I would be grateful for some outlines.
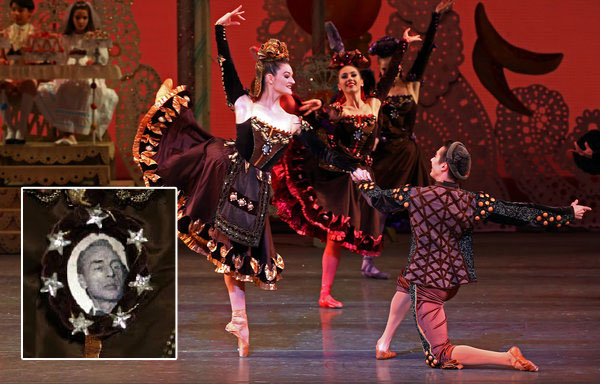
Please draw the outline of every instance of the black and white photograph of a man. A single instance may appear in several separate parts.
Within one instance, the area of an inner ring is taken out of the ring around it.
[[[22,268],[22,359],[77,359],[82,358],[176,359],[177,251],[176,253],[176,188],[30,188],[22,190],[22,231],[23,237]]]
[[[127,261],[123,247],[115,238],[102,234],[91,234],[85,238],[77,245],[72,253],[68,264],[67,275],[73,296],[81,308],[88,314],[97,315],[111,313],[123,294],[125,279],[128,273]]]

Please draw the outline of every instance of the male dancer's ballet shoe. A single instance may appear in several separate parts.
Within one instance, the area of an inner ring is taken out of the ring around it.
[[[319,305],[320,307],[337,309],[342,308],[343,308],[343,306],[342,302],[336,300],[328,293],[324,293],[322,292],[319,299]]]
[[[382,279],[387,279],[389,278],[388,274],[380,271],[374,266],[372,258],[368,257],[363,257],[363,260],[361,268],[361,272],[363,276],[367,278]]]
[[[535,372],[539,371],[538,367],[533,363],[525,358],[522,354],[518,347],[514,346],[509,349],[508,353],[510,356],[511,363],[514,368],[523,371],[528,371]]]
[[[240,357],[247,357],[249,348],[249,337],[243,338],[242,333],[243,329],[248,329],[248,323],[246,314],[246,310],[237,310],[232,312],[232,318],[231,322],[226,325],[225,330],[238,338],[238,351]]]
[[[380,350],[378,345],[376,345],[376,359],[379,360],[384,360],[393,358],[397,356],[398,355],[394,352],[389,350],[382,351]]]

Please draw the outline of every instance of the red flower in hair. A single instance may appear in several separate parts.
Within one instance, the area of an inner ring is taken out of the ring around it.
[[[338,69],[348,65],[351,65],[357,68],[367,68],[369,65],[369,60],[357,49],[351,51],[345,51],[333,54],[332,59],[329,65],[329,68]]]

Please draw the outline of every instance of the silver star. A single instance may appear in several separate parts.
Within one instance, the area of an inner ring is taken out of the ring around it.
[[[116,314],[110,314],[110,315],[113,320],[112,326],[115,327],[120,327],[123,329],[127,328],[126,327],[126,320],[128,320],[132,315],[127,312],[123,312],[120,306],[119,306]]]
[[[109,215],[105,213],[99,205],[96,205],[96,207],[90,209],[90,208],[86,209],[90,215],[90,217],[86,223],[87,224],[95,224],[99,227],[97,228],[102,228],[102,221],[107,218],[109,217]]]
[[[59,282],[57,277],[57,273],[55,272],[54,272],[51,277],[46,277],[42,276],[41,278],[43,282],[44,286],[40,289],[40,292],[45,293],[49,293],[52,297],[56,297],[57,290],[64,287],[63,283]]]
[[[72,336],[76,333],[81,332],[85,334],[86,335],[90,334],[89,333],[87,328],[93,324],[94,322],[90,320],[88,320],[84,317],[83,313],[79,313],[79,315],[76,319],[73,315],[69,318],[69,320],[72,324],[74,328],[72,332]]]
[[[51,251],[56,250],[61,255],[63,255],[63,248],[68,245],[71,244],[71,240],[67,240],[63,237],[69,232],[67,232],[60,231],[55,234],[53,234],[47,235],[47,237],[50,242],[50,244],[47,251]]]
[[[132,282],[129,282],[129,287],[136,287],[138,296],[145,291],[148,290],[148,291],[153,290],[149,283],[151,275],[146,276],[144,277],[138,274],[137,276],[136,274],[136,280]]]
[[[128,230],[130,236],[127,240],[127,245],[131,244],[135,244],[136,247],[138,251],[138,253],[141,252],[142,247],[142,243],[144,243],[148,241],[143,235],[143,229],[141,229],[137,232],[133,232],[135,231]]]

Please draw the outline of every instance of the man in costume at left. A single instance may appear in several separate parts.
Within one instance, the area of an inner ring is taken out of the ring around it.
[[[410,218],[413,239],[408,263],[398,280],[397,291],[392,301],[386,329],[376,345],[376,359],[389,359],[397,355],[388,349],[393,335],[410,307],[413,313],[426,357],[426,363],[433,368],[460,368],[464,365],[481,365],[486,364],[508,366],[519,370],[538,371],[537,365],[524,358],[517,346],[506,352],[494,352],[463,345],[456,346],[449,343],[444,303],[456,295],[460,286],[476,281],[472,243],[473,226],[479,221],[488,220],[509,225],[528,224],[544,227],[560,227],[582,217],[591,208],[579,205],[577,199],[568,207],[549,207],[528,203],[513,203],[496,200],[488,194],[471,192],[460,189],[458,182],[469,178],[472,157],[461,142],[446,142],[431,160],[431,176],[436,181],[434,185],[423,187],[404,186],[399,188],[384,190],[365,178],[354,178],[366,199],[376,208],[387,213],[407,210]]]

